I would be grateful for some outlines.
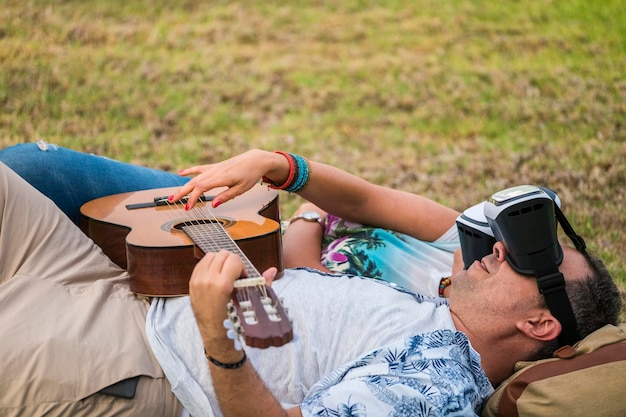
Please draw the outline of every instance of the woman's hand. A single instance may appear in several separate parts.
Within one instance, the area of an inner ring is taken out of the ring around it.
[[[218,163],[190,167],[179,171],[179,175],[186,176],[196,175],[169,198],[169,202],[174,202],[189,194],[187,209],[191,209],[204,192],[219,187],[229,187],[214,197],[212,204],[214,208],[249,190],[264,176],[275,182],[284,181],[289,172],[289,164],[285,157],[276,153],[255,149]]]

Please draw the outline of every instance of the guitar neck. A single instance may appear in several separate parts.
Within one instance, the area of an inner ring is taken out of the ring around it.
[[[216,253],[223,249],[227,250],[238,255],[243,260],[247,275],[247,281],[251,284],[258,281],[254,279],[262,278],[262,276],[239,247],[230,236],[219,221],[211,221],[199,222],[195,221],[181,228],[193,242],[205,253]]]
[[[247,274],[246,278],[240,278],[235,281],[233,293],[228,307],[229,317],[236,333],[247,345],[259,348],[266,348],[272,346],[281,346],[293,339],[293,331],[290,322],[284,309],[272,289],[265,285],[265,280],[232,239],[219,221],[195,221],[181,227],[189,237],[204,253],[215,252],[225,249],[239,255],[244,262]]]

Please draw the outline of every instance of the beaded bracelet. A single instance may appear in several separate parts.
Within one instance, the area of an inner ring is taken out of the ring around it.
[[[445,298],[444,293],[445,288],[447,288],[451,283],[451,278],[449,277],[446,277],[442,278],[439,285],[438,292],[440,298]]]
[[[280,184],[275,183],[265,176],[262,177],[262,181],[268,184],[272,189],[283,190],[294,193],[299,191],[307,184],[310,174],[310,169],[307,160],[301,156],[276,150],[275,152],[284,156],[289,161],[289,173],[287,178],[284,183]]]
[[[204,352],[207,359],[209,361],[213,364],[221,368],[226,369],[236,369],[242,367],[245,363],[247,359],[247,356],[244,350],[243,353],[243,358],[239,361],[235,363],[224,363],[217,360],[212,357],[207,353],[205,348]]]
[[[291,155],[285,152],[279,151],[274,152],[283,156],[288,160],[289,164],[289,173],[287,178],[283,184],[277,184],[265,176],[262,177],[262,181],[269,184],[270,188],[280,190],[284,189],[292,183],[294,178],[298,174],[296,174],[295,170],[297,166],[294,161]]]
[[[294,184],[289,186],[285,188],[285,192],[286,191],[294,193],[300,191],[306,184],[308,182],[310,169],[308,163],[306,159],[300,156],[296,155],[292,155],[297,163],[297,175],[295,178]]]

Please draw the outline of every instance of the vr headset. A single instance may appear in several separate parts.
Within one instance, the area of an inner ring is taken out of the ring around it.
[[[535,277],[540,292],[544,297],[551,312],[561,323],[562,331],[558,340],[560,345],[572,345],[580,339],[577,330],[576,320],[565,291],[565,279],[558,269],[563,259],[563,252],[557,238],[557,222],[559,223],[578,251],[584,253],[586,245],[583,239],[576,234],[560,209],[561,203],[557,194],[548,188],[529,185],[521,185],[500,191],[492,195],[490,199],[467,209],[458,217],[456,222],[459,234],[464,266],[466,270],[474,261],[492,253],[494,244],[498,241],[502,242],[507,250],[506,258],[511,267],[520,274]]]

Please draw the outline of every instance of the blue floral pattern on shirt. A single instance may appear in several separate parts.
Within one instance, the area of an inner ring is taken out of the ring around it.
[[[460,332],[449,330],[438,330],[412,337],[401,342],[374,351],[333,372],[312,387],[301,405],[304,416],[336,417],[370,417],[387,416],[391,417],[426,416],[468,416],[479,415],[484,402],[493,392],[493,388],[481,367],[478,353],[472,349],[466,336]]]

